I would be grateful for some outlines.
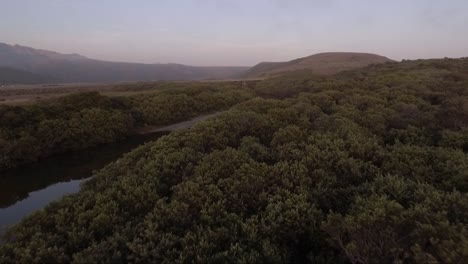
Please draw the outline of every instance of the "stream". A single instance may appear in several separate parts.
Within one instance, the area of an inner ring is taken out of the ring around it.
[[[35,163],[25,165],[15,169],[0,172],[0,235],[5,228],[18,222],[24,217],[28,215],[34,211],[42,208],[51,202],[59,199],[65,195],[78,192],[82,183],[91,177],[94,171],[102,168],[107,164],[121,157],[122,155],[147,142],[155,140],[164,135],[168,134],[172,131],[179,129],[188,128],[201,121],[217,115],[221,112],[204,115],[182,122],[163,127],[146,129],[121,141],[115,143],[102,145],[89,149],[53,156]]]

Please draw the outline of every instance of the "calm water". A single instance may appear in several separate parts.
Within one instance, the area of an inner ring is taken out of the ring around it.
[[[0,172],[0,233],[6,227],[19,221],[25,216],[38,209],[42,208],[49,203],[62,197],[67,194],[78,192],[82,182],[91,177],[93,171],[102,168],[107,164],[140,145],[146,142],[156,139],[170,132],[158,132],[149,134],[133,136],[123,141],[86,150],[53,157],[16,169],[5,172]]]

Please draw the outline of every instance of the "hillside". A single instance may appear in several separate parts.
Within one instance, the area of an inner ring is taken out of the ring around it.
[[[261,62],[247,71],[243,76],[246,77],[266,77],[279,75],[282,73],[300,70],[308,70],[316,74],[325,74],[325,75],[337,73],[341,71],[361,68],[373,64],[383,63],[393,61],[388,58],[383,56],[373,54],[365,53],[337,52],[332,52],[328,53],[321,53],[285,62]]]
[[[229,78],[240,74],[248,69],[248,67],[203,67],[175,64],[150,64],[118,62],[112,62],[92,59],[76,54],[61,54],[56,52],[36,49],[17,45],[0,44],[0,66],[11,67],[31,72],[35,74],[50,76],[60,82],[66,83],[91,82],[111,82],[134,81],[171,80],[189,80],[212,79],[220,79]]]
[[[50,78],[36,74],[23,70],[7,67],[0,66],[0,85],[7,84],[36,84],[49,82],[53,82],[54,80]]]

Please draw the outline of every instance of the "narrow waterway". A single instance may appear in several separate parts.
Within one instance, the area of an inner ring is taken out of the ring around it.
[[[218,113],[200,116],[193,119],[168,126],[162,127],[155,129],[149,129],[142,133],[134,135],[120,142],[95,147],[86,150],[63,154],[51,157],[32,164],[25,165],[19,168],[0,173],[0,234],[7,227],[17,222],[34,211],[42,208],[51,202],[61,198],[65,195],[75,193],[79,191],[82,182],[90,178],[95,170],[101,169],[107,164],[117,159],[124,154],[146,142],[152,141],[177,129],[188,128],[201,121],[219,114]]]
[[[17,222],[25,216],[38,209],[42,208],[49,203],[62,197],[67,194],[79,192],[81,183],[92,176],[93,171],[103,168],[107,164],[117,159],[125,153],[148,141],[155,140],[168,132],[158,132],[149,134],[131,136],[125,140],[115,143],[95,147],[86,150],[63,154],[51,157],[41,161],[23,166],[19,168],[3,172],[0,178],[0,233],[4,228]]]

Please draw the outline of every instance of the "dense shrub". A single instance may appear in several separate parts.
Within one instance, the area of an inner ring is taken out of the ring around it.
[[[0,247],[0,263],[42,263],[47,262],[72,263],[172,263],[177,262],[218,263],[231,262],[254,263],[464,263],[468,255],[468,155],[466,151],[466,113],[458,107],[446,108],[448,100],[460,106],[466,104],[468,89],[467,60],[443,60],[437,61],[407,62],[373,66],[361,71],[346,73],[321,81],[316,79],[305,93],[302,80],[296,97],[282,100],[256,98],[239,104],[217,118],[205,121],[189,130],[178,131],[142,146],[96,173],[93,179],[85,183],[80,193],[66,197],[33,214],[8,231],[5,244]]]
[[[0,170],[14,167],[20,164],[30,162],[58,153],[82,149],[104,143],[114,142],[132,133],[137,128],[145,126],[159,126],[185,120],[201,114],[226,109],[235,104],[250,98],[252,94],[241,87],[229,85],[200,85],[193,84],[150,93],[139,94],[128,97],[118,97],[112,98],[101,95],[96,92],[86,92],[74,94],[27,106],[0,106]]]

